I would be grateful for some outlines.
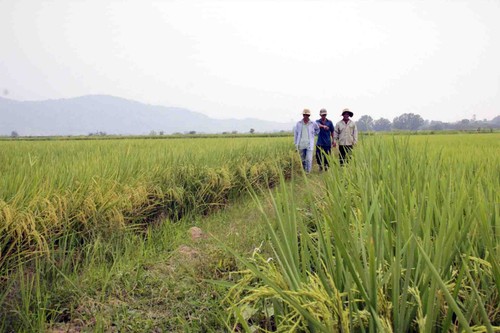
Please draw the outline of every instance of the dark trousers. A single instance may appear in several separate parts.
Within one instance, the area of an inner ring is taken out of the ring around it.
[[[331,145],[316,145],[316,150],[315,152],[317,164],[322,168],[324,167],[325,169],[329,167],[329,164],[328,157],[331,153]]]
[[[339,160],[341,165],[348,162],[348,160],[350,157],[352,149],[352,145],[339,145]]]

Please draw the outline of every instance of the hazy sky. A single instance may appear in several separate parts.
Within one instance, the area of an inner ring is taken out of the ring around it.
[[[299,120],[303,108],[310,108],[315,115],[323,107],[329,110],[329,118],[340,119],[340,111],[347,106],[355,113],[354,120],[365,114],[377,119],[381,117],[391,119],[404,113],[418,113],[425,119],[456,121],[464,118],[491,119],[500,113],[500,0],[328,1],[294,1],[182,0],[176,1],[124,0],[0,0],[0,96],[18,100],[59,99],[91,94],[107,94],[151,104],[183,107],[217,118],[256,118],[287,122]]]

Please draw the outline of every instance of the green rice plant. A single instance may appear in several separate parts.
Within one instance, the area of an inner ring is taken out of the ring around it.
[[[498,274],[498,260],[500,253],[498,194],[496,190],[500,184],[500,141],[497,134],[475,136],[389,137],[374,136],[364,139],[354,152],[354,157],[347,166],[332,169],[323,175],[320,182],[311,182],[304,177],[305,186],[311,187],[309,194],[296,198],[294,189],[282,185],[275,195],[275,217],[268,220],[269,242],[272,248],[271,260],[249,260],[239,257],[248,270],[242,272],[243,277],[230,291],[228,296],[234,313],[227,321],[244,325],[241,310],[251,307],[255,313],[262,313],[270,306],[279,331],[368,331],[423,332],[456,330],[493,332],[500,330]]]
[[[31,141],[0,141],[0,231],[2,235],[0,245],[0,306],[13,306],[17,304],[16,298],[8,295],[24,293],[27,306],[19,307],[19,311],[0,318],[1,325],[8,327],[12,318],[32,318],[33,302],[38,302],[34,294],[38,289],[43,290],[47,279],[26,281],[22,288],[9,288],[10,282],[18,280],[37,264],[67,288],[67,294],[78,295],[70,282],[81,267],[91,270],[97,279],[92,288],[101,291],[100,297],[91,298],[98,302],[112,290],[117,270],[123,269],[116,257],[120,251],[113,245],[115,236],[119,238],[131,231],[143,237],[151,225],[163,220],[173,223],[185,216],[209,213],[223,207],[246,192],[247,186],[264,187],[276,184],[283,169],[285,179],[290,176],[291,165],[298,162],[291,153],[291,141],[287,138],[260,138],[227,138],[151,140]],[[48,299],[47,314],[54,309],[55,313],[45,317],[60,317],[58,308],[71,301],[58,303]],[[66,295],[64,290],[53,290],[42,295],[53,293]],[[27,267],[20,275],[18,267]],[[141,247],[129,247],[136,251]]]
[[[4,261],[18,245],[24,249],[47,251],[47,242],[70,230],[76,230],[84,237],[91,237],[95,234],[110,232],[149,221],[162,214],[178,218],[189,212],[206,212],[225,205],[230,197],[239,195],[247,187],[247,177],[252,177],[251,184],[262,187],[266,181],[275,182],[277,171],[268,167],[276,163],[284,170],[289,169],[290,141],[280,138],[274,140],[270,146],[268,138],[227,139],[207,139],[68,141],[2,141],[0,175],[0,230],[4,236],[0,260]],[[241,166],[246,168],[242,175]],[[274,170],[272,177],[269,170]],[[208,152],[204,146],[211,148]]]

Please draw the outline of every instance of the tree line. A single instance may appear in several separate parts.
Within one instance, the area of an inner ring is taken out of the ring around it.
[[[405,113],[391,120],[385,118],[381,118],[374,120],[370,115],[362,115],[357,122],[358,130],[363,131],[380,131],[403,130],[408,130],[412,131],[419,130],[475,130],[500,128],[500,116],[497,116],[491,120],[477,120],[474,115],[473,119],[463,119],[453,123],[431,120],[424,120],[420,115],[411,113]]]
[[[438,131],[443,130],[477,130],[500,129],[500,115],[488,121],[488,119],[478,120],[474,117],[471,119],[463,119],[453,123],[431,120],[424,120],[420,115],[411,113],[405,113],[391,120],[385,118],[381,118],[374,120],[370,115],[362,115],[356,122],[359,131],[380,131],[403,130],[407,130],[411,131],[422,130]],[[149,136],[162,136],[166,134],[164,131],[150,131]],[[89,133],[88,136],[106,136],[107,132],[97,131],[94,133]],[[10,138],[17,138],[21,135],[16,131],[11,131]],[[221,134],[238,134],[237,130],[230,132],[224,132]],[[193,130],[184,133],[193,135],[198,133]],[[249,134],[255,134],[255,129],[251,128]],[[172,135],[182,135],[183,133],[177,133]]]

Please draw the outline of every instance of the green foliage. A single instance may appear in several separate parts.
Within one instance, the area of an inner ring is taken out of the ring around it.
[[[0,230],[4,236],[1,245],[2,254],[1,261],[7,260],[12,254],[24,250],[47,251],[47,244],[70,231],[75,231],[84,239],[130,227],[135,228],[161,215],[171,218],[179,218],[187,213],[205,213],[223,206],[233,197],[244,191],[249,183],[253,186],[267,186],[276,182],[282,169],[288,174],[293,160],[288,140],[279,139],[271,146],[265,138],[227,140],[217,139],[150,141],[146,140],[24,142],[1,142],[0,159],[5,162],[0,165]]]
[[[500,326],[499,209],[499,133],[469,135],[363,136],[349,165],[340,169],[335,159],[328,173],[298,177],[295,172],[302,170],[295,154],[290,150],[291,138],[185,139],[158,140],[0,141],[0,194],[0,227],[2,232],[0,266],[0,330],[5,331],[54,331],[195,332],[260,331],[467,331],[494,332]],[[252,188],[265,190],[273,185],[280,185],[273,196],[256,195],[255,203],[247,204],[240,196]],[[187,239],[187,229],[196,224],[207,233],[201,242]],[[230,256],[220,245],[233,251]]]
[[[498,135],[454,136],[435,136],[425,137],[366,137],[354,151],[354,158],[347,166],[324,173],[319,183],[304,178],[305,186],[312,189],[306,194],[283,185],[275,196],[275,217],[268,218],[268,232],[272,253],[262,257],[257,255],[249,259],[238,257],[247,268],[226,298],[234,311],[228,322],[234,325],[248,325],[249,317],[241,314],[251,308],[253,314],[271,313],[279,331],[329,332],[336,331],[392,331],[396,332],[467,331],[493,332],[500,329],[500,239],[498,235],[500,216],[498,186],[500,182],[500,141]]]
[[[96,316],[96,328],[100,325],[106,330],[112,316],[117,315],[115,306],[110,312],[98,305],[109,300],[109,295],[130,287],[121,285],[115,289],[117,275],[131,270],[119,259],[146,256],[140,254],[142,237],[163,217],[169,225],[190,216],[203,215],[216,211],[247,192],[248,187],[269,187],[277,183],[283,174],[288,179],[294,164],[298,163],[289,138],[272,139],[257,137],[232,139],[114,140],[54,141],[0,141],[0,188],[0,268],[1,301],[9,310],[0,314],[0,324],[15,330],[27,329],[27,322],[40,323],[36,331],[47,322],[60,321],[62,317],[85,316]],[[98,292],[81,300],[73,284]],[[80,271],[82,266],[90,272],[88,280],[76,282],[72,275]],[[35,280],[28,274],[36,265],[36,272],[52,271],[53,275],[42,273],[43,281]],[[76,303],[90,301],[83,313],[71,307]],[[140,237],[128,246],[127,234]],[[45,289],[51,284],[62,286],[62,290]],[[134,275],[124,281],[142,279],[143,275]],[[134,274],[142,274],[140,266],[133,266]],[[33,312],[37,304],[43,304],[39,312]],[[18,303],[27,304],[16,310]],[[53,303],[53,299],[61,299],[60,303]],[[128,260],[137,265],[137,260]],[[24,295],[18,302],[18,295]]]

